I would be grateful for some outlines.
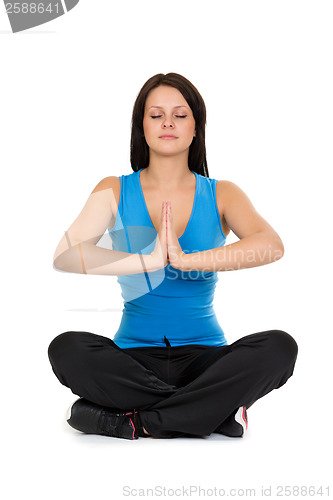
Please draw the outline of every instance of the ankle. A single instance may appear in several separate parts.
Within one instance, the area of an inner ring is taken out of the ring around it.
[[[136,410],[134,412],[134,418],[136,431],[135,431],[138,436],[141,437],[150,437],[150,435],[148,431],[144,427],[140,417],[140,412]]]

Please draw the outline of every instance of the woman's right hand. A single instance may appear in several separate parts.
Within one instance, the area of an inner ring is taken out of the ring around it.
[[[150,254],[152,263],[152,267],[158,269],[164,268],[168,264],[167,245],[167,228],[166,224],[167,212],[167,202],[162,202],[162,208],[158,235],[157,235],[155,247],[152,253]]]

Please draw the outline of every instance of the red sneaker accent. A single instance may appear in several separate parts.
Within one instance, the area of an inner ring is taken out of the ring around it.
[[[136,431],[135,426],[132,419],[129,416],[129,419],[133,428],[133,439],[134,439],[136,435]],[[129,412],[125,414],[127,415],[134,415],[138,412],[136,411],[132,412]]]
[[[247,407],[243,406],[243,411],[242,415],[243,421],[244,421],[246,426],[246,430],[248,429],[248,425],[247,416],[246,408]]]

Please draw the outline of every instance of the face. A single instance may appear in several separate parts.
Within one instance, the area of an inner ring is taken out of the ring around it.
[[[192,111],[182,94],[175,88],[166,85],[162,85],[149,92],[146,100],[144,113],[143,124],[144,133],[146,141],[150,149],[158,154],[167,155],[174,155],[188,150],[195,134],[195,122]]]

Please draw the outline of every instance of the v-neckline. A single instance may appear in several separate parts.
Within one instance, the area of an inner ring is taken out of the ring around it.
[[[192,171],[195,175],[196,181],[195,191],[191,214],[184,231],[182,235],[178,238],[180,240],[185,234],[192,220],[195,207],[197,198],[198,184],[198,176],[196,172]],[[136,172],[139,186],[139,191],[140,191],[144,207],[147,215],[153,228],[156,232],[157,233],[156,229],[153,223],[148,210],[143,191],[140,179],[140,174],[143,169],[142,167],[141,169]]]

